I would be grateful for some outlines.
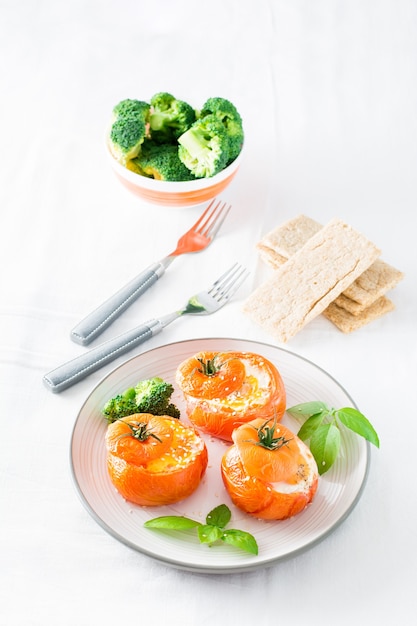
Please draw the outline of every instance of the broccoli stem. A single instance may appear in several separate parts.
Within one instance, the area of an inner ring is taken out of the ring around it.
[[[182,135],[180,142],[181,144],[188,152],[193,158],[200,159],[205,152],[209,149],[209,142],[197,129],[191,128]]]
[[[156,131],[164,129],[165,127],[167,116],[158,112],[153,112],[151,116],[150,125],[151,125],[151,129]]]

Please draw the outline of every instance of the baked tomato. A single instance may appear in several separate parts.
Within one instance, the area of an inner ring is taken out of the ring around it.
[[[156,416],[149,414],[141,413],[128,416],[118,420],[109,425],[106,432],[105,440],[107,451],[107,466],[111,481],[125,499],[136,504],[150,506],[159,506],[177,502],[191,495],[199,485],[207,467],[208,455],[204,441],[192,427],[185,426],[177,419],[167,416]]]
[[[232,433],[235,428],[257,417],[281,419],[286,407],[286,395],[283,381],[276,367],[261,355],[247,352],[214,352],[202,351],[182,362],[177,369],[176,382],[184,396],[187,414],[191,422],[199,429],[204,432],[228,441],[232,441]]]
[[[308,446],[289,429],[273,420],[255,419],[249,423],[241,426],[233,432],[233,444],[223,456],[221,466],[222,479],[233,503],[243,511],[260,519],[269,520],[282,520],[300,513],[313,499],[318,486],[318,469],[314,458]]]

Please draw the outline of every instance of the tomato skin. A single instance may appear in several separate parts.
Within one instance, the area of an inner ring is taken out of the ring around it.
[[[274,417],[279,421],[285,412],[286,404],[286,393],[284,383],[279,372],[275,366],[261,355],[247,352],[230,351],[217,353],[211,352],[201,352],[183,362],[177,369],[176,381],[183,393],[186,404],[187,414],[191,422],[201,431],[230,442],[235,428],[257,417],[269,418]],[[219,375],[209,376],[198,370],[199,359],[215,359],[220,363],[224,363],[224,369],[220,368]]]
[[[313,500],[318,488],[318,473],[317,466],[308,447],[293,432],[279,424],[279,431],[290,443],[279,449],[272,451],[257,445],[246,438],[252,425],[258,429],[264,422],[261,420],[255,420],[248,425],[243,425],[233,433],[234,444],[224,453],[221,464],[221,474],[224,485],[233,503],[243,511],[259,519],[268,520],[283,520],[294,516],[303,511]]]
[[[127,500],[135,504],[145,506],[159,506],[175,503],[188,497],[197,489],[205,473],[208,462],[208,453],[205,443],[194,428],[184,425],[177,419],[167,416],[154,416],[147,413],[128,416],[109,425],[106,432],[105,440],[107,451],[107,467],[110,479],[120,494]],[[144,441],[140,441],[133,437],[130,425],[135,427],[139,424],[145,424],[154,436],[150,436]]]
[[[245,368],[238,355],[231,352],[223,352],[203,351],[196,354],[179,365],[176,375],[177,382],[184,394],[196,398],[210,400],[216,398],[222,398],[238,390],[243,383],[245,376]],[[213,374],[208,374],[204,372],[204,364],[212,364],[211,367],[216,370]]]
[[[125,417],[116,421],[107,429],[106,436],[106,445],[108,452],[126,461],[135,465],[144,465],[153,459],[159,457],[172,446],[173,440],[173,432],[170,426],[170,421],[164,419],[160,419],[155,415],[142,413]],[[153,436],[149,436],[146,440],[140,442],[132,436],[132,431],[130,426],[137,426],[139,423],[146,424],[146,427]]]

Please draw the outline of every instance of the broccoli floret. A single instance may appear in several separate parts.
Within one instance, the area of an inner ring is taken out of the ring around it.
[[[152,141],[146,139],[142,146],[141,152],[139,156],[131,161],[135,168],[137,173],[159,180],[170,181],[181,181],[194,180],[195,176],[190,171],[182,162],[178,155],[178,146],[169,144],[156,144]]]
[[[145,139],[146,127],[142,120],[132,117],[118,119],[113,123],[110,134],[111,148],[113,154],[117,160],[124,164],[129,160],[136,157],[139,154],[141,145]]]
[[[219,97],[209,98],[204,104],[199,115],[203,118],[208,115],[214,115],[224,124],[229,140],[229,155],[228,164],[232,162],[239,154],[242,148],[244,138],[244,134],[241,116],[234,105],[229,100]]]
[[[106,417],[109,423],[111,423],[123,417],[137,413],[136,392],[134,387],[128,389],[122,394],[120,394],[112,398],[107,402],[102,410],[102,412]]]
[[[186,102],[175,98],[172,94],[165,92],[161,92],[154,95],[150,101],[151,106],[150,121],[150,131],[153,140],[159,143],[176,143],[176,139],[187,130],[194,122],[196,118],[195,110]]]
[[[133,99],[125,99],[118,103],[113,109],[113,114],[114,120],[127,117],[134,116],[144,117],[147,118],[149,114],[150,109],[150,105],[146,102]]]
[[[180,413],[178,408],[170,402],[171,397],[174,390],[173,386],[159,377],[154,377],[149,379],[140,381],[135,388],[136,396],[136,401],[138,412],[151,413],[157,415],[169,415],[179,419]]]
[[[179,147],[178,152],[180,159],[193,174],[196,178],[210,177],[222,170],[228,162],[229,158],[229,140],[223,123],[214,115],[207,115],[202,118],[196,120],[189,130],[188,130],[178,138]]]
[[[132,159],[127,161],[125,165],[126,168],[135,173],[144,176],[146,176],[145,172],[144,172],[140,166],[140,164],[138,161],[138,157],[136,157]],[[142,151],[142,148],[143,144],[142,144],[141,149]]]
[[[198,112],[186,102],[178,99],[168,92],[159,92],[152,97],[149,104],[143,101],[131,99],[122,100],[113,109],[113,117],[109,140],[110,149],[114,157],[123,165],[137,174],[165,181],[185,181],[213,176],[232,162],[240,153],[244,139],[244,135],[241,116],[234,105],[228,99],[216,97],[209,98]]]
[[[113,112],[114,120],[111,127],[110,134],[110,147],[112,152],[116,159],[124,165],[131,159],[136,157],[139,153],[143,142],[146,136],[149,121],[150,105],[144,102],[135,100],[124,100],[114,107]]]
[[[115,396],[107,402],[101,412],[106,416],[108,422],[111,423],[128,415],[139,413],[150,413],[154,415],[167,415],[179,419],[180,415],[180,411],[170,400],[174,389],[172,385],[166,382],[160,377],[155,377],[138,382],[135,388],[130,388],[121,394]]]

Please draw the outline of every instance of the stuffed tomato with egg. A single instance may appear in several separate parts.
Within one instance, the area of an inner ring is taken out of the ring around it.
[[[189,496],[197,489],[205,472],[208,461],[208,453],[204,442],[198,433],[191,427],[183,425],[180,420],[169,416],[157,416],[145,413],[140,413],[121,418],[109,425],[106,432],[105,440],[107,451],[107,466],[110,478],[114,486],[125,499],[138,505],[157,506],[175,503]]]
[[[314,498],[318,485],[318,470],[316,462],[308,446],[294,433],[274,420],[257,419],[239,427],[233,433],[233,444],[223,456],[221,464],[221,473],[224,484],[234,504],[243,511],[259,519],[270,520],[281,520],[289,518],[303,511]]]
[[[187,415],[194,426],[204,432],[227,441],[232,441],[232,434],[235,428],[257,417],[281,419],[286,407],[286,392],[280,373],[272,363],[262,356],[254,353],[233,351],[225,352],[202,351],[182,362],[177,369],[176,382],[183,394],[186,404]]]

